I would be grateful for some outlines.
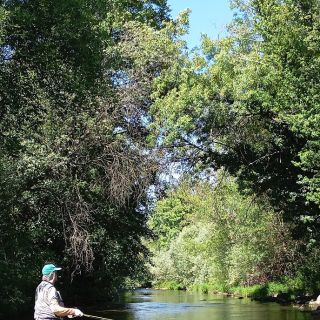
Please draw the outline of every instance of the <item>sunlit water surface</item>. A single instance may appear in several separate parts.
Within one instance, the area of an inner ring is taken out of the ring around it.
[[[143,289],[145,290],[137,290],[131,293],[127,293],[121,302],[110,310],[96,310],[95,315],[110,318],[117,320],[217,320],[308,320],[312,319],[311,315],[300,311],[290,306],[282,306],[276,303],[264,303],[252,301],[249,299],[241,299],[212,295],[197,294],[183,291],[164,291]]]

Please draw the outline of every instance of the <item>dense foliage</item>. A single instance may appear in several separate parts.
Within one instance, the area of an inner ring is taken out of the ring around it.
[[[175,56],[167,42],[171,39],[169,30],[161,31],[166,25],[173,33],[175,26],[168,21],[166,2],[161,0],[137,1],[72,0],[68,1],[35,0],[25,1],[1,1],[0,18],[0,184],[0,309],[9,312],[13,307],[21,311],[24,303],[32,303],[35,285],[40,279],[40,270],[45,261],[53,261],[63,266],[67,282],[71,276],[76,280],[72,284],[89,299],[90,289],[104,287],[110,292],[128,276],[133,277],[139,270],[146,251],[140,240],[146,233],[145,216],[142,210],[146,200],[146,190],[154,179],[157,166],[154,156],[147,143],[147,112],[151,102],[150,95],[152,81],[168,63],[168,56]],[[161,44],[158,51],[153,50],[155,41]]]
[[[156,240],[149,244],[154,255],[151,270],[156,284],[164,286],[175,283],[179,288],[191,288],[195,286],[208,285],[212,290],[225,291],[237,285],[245,286],[266,283],[286,276],[293,276],[300,258],[297,250],[299,243],[291,239],[289,228],[267,205],[257,201],[254,197],[245,197],[240,194],[235,180],[221,172],[215,186],[207,182],[196,182],[186,181],[157,203],[154,214],[150,218],[149,223],[156,236]]]
[[[222,199],[217,187],[213,192],[201,190],[198,195],[205,210],[193,198],[197,194],[192,187],[184,193],[180,190],[168,195],[159,203],[151,220],[151,224],[157,236],[153,272],[157,281],[172,281],[178,286],[187,287],[204,281],[225,288],[229,285],[256,283],[262,284],[275,279],[282,279],[288,273],[295,277],[286,283],[290,289],[297,288],[305,293],[317,293],[319,289],[318,254],[320,246],[320,205],[319,165],[320,145],[319,106],[320,82],[319,47],[320,31],[319,27],[320,1],[288,0],[237,0],[231,2],[237,13],[230,27],[228,36],[217,40],[203,36],[201,49],[188,54],[182,54],[155,81],[154,103],[152,107],[153,121],[151,125],[153,136],[159,146],[168,151],[167,159],[183,170],[191,172],[202,179],[212,169],[224,168],[230,174],[237,177],[237,189],[222,188]],[[282,268],[287,258],[299,257],[295,266],[290,272]],[[226,222],[234,213],[235,219],[236,236]],[[255,198],[247,215],[241,207]],[[234,206],[230,206],[229,198],[239,199]],[[284,219],[285,223],[277,222],[276,214]],[[286,249],[281,248],[281,240],[288,245]],[[202,211],[211,219],[203,220]],[[261,206],[261,201],[268,203],[271,207]],[[219,220],[219,211],[226,220]],[[217,211],[214,201],[220,205]],[[261,228],[266,232],[257,232]]]
[[[307,224],[305,228],[296,229],[296,236],[309,238],[311,243],[319,239],[319,140],[319,92],[319,18],[320,10],[319,1],[289,0],[252,0],[232,2],[239,13],[231,25],[228,36],[215,41],[204,36],[201,53],[194,53],[191,59],[183,56],[173,63],[173,67],[156,81],[155,103],[153,107],[155,135],[161,134],[161,144],[175,154],[171,158],[184,161],[188,165],[196,169],[225,167],[229,172],[240,177],[241,190],[267,196],[276,211],[282,211],[286,220],[295,222],[297,226],[302,222]]]
[[[150,234],[149,226],[157,237],[150,245],[154,255],[152,271],[157,281],[173,281],[184,288],[207,282],[222,289],[236,285],[264,283],[286,276],[293,276],[310,293],[318,288],[320,193],[320,139],[319,75],[320,5],[318,0],[236,0],[232,2],[238,12],[225,38],[214,40],[203,37],[201,50],[188,55],[181,37],[187,30],[188,14],[184,13],[175,21],[169,20],[166,0],[2,0],[0,11],[0,310],[21,309],[23,304],[31,303],[42,264],[53,260],[64,267],[64,284],[88,298],[90,289],[104,287],[110,292],[129,278],[143,275],[147,252],[142,239]],[[159,168],[188,171],[193,177],[159,201],[147,225],[148,196],[152,196],[165,185],[151,185],[167,178]],[[224,176],[208,183],[200,182],[211,172],[222,167]]]

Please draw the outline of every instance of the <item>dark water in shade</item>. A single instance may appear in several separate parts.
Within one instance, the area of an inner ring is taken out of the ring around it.
[[[290,306],[282,306],[276,303],[264,303],[252,301],[249,299],[243,299],[231,298],[215,295],[209,295],[193,293],[181,291],[174,291],[152,290],[145,289],[126,293],[118,302],[108,307],[104,310],[101,308],[87,309],[79,308],[85,313],[116,320],[312,320],[320,319],[320,317],[313,317],[308,313],[302,312]],[[32,315],[24,317],[19,317],[18,320],[33,320]],[[90,318],[73,318],[86,320]]]
[[[242,299],[223,297],[224,296],[197,294],[181,291],[167,291],[149,290],[145,289],[126,294],[121,304],[114,306],[112,311],[108,310],[96,310],[94,314],[101,317],[111,318],[117,320],[308,320],[313,319],[310,314],[302,312],[290,306],[282,306],[276,303],[264,303],[252,301],[249,299]]]

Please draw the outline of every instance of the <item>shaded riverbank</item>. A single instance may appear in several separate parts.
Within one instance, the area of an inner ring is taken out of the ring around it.
[[[305,312],[313,312],[315,315],[315,311],[320,314],[320,300],[317,301],[318,295],[316,294],[310,295],[303,294],[302,290],[294,290],[289,288],[285,285],[280,283],[268,283],[264,285],[258,285],[243,287],[231,287],[223,291],[219,291],[216,287],[205,284],[200,284],[189,288],[185,288],[174,282],[163,282],[157,286],[156,290],[181,290],[200,293],[201,294],[208,294],[226,297],[226,298],[249,299],[255,301],[264,303],[269,302],[277,303],[282,305],[291,306]]]

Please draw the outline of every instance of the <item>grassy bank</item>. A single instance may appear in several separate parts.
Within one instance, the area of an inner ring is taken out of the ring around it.
[[[240,297],[249,297],[255,299],[281,301],[295,301],[304,297],[310,297],[308,298],[316,297],[318,293],[304,286],[303,282],[298,278],[286,278],[278,282],[270,282],[263,284],[259,284],[248,286],[229,286],[225,285],[208,283],[196,284],[189,287],[186,287],[179,283],[174,281],[165,281],[155,284],[155,287],[160,289],[175,290],[185,290],[198,292],[206,294],[227,294]]]
[[[152,286],[157,289],[168,290],[186,290],[187,288],[181,284],[175,281],[161,281],[163,282],[158,282]]]

